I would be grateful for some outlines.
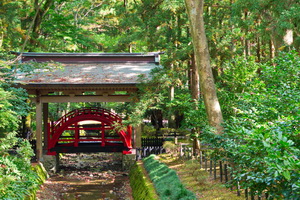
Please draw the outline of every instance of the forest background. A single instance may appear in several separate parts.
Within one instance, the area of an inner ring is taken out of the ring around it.
[[[21,65],[10,51],[28,52],[165,52],[162,56],[161,67],[152,72],[153,79],[149,82],[141,80],[140,93],[132,98],[138,98],[140,102],[133,104],[97,104],[117,110],[131,117],[128,123],[139,123],[145,118],[151,118],[153,126],[148,128],[155,131],[163,128],[174,128],[178,130],[191,130],[191,138],[198,138],[204,142],[209,142],[212,146],[223,150],[214,153],[235,162],[240,170],[234,180],[246,180],[241,187],[250,187],[259,193],[267,191],[273,199],[295,199],[300,195],[299,156],[300,136],[299,132],[300,100],[299,84],[300,64],[300,11],[299,0],[206,0],[204,6],[204,18],[211,65],[224,120],[224,134],[215,134],[209,125],[206,111],[199,85],[198,69],[195,64],[194,53],[189,22],[184,0],[1,0],[0,5],[0,153],[0,196],[18,199],[28,192],[28,188],[37,187],[36,175],[30,170],[30,157],[32,153],[29,143],[23,139],[30,129],[34,132],[33,104],[25,103],[28,96],[24,90],[11,87],[16,70],[31,72],[37,65]],[[67,111],[84,106],[98,106],[95,104],[82,103],[78,104],[56,104],[51,106],[50,117],[52,121]],[[24,156],[9,155],[9,151],[14,145],[19,145],[18,153]],[[162,123],[162,119],[169,119],[168,127]]]

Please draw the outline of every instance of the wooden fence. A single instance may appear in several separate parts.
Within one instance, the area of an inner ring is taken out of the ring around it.
[[[175,139],[179,135],[175,132],[168,135],[152,137],[143,138],[141,139],[142,143],[142,147],[136,149],[136,160],[139,160],[148,156],[152,154],[158,155],[159,154],[165,153],[166,151],[163,147],[163,143],[169,139],[166,138],[173,138]]]
[[[136,148],[136,160],[140,160],[152,154],[158,155],[159,154],[165,153],[165,149],[161,146],[146,146],[148,147]]]
[[[240,182],[233,179],[234,175],[234,168],[232,164],[227,161],[222,160],[218,160],[212,156],[209,155],[208,150],[210,149],[208,145],[202,145],[199,153],[195,157],[193,150],[194,149],[187,144],[181,144],[180,147],[180,156],[185,159],[197,159],[199,162],[201,168],[208,172],[213,179],[216,180],[218,179],[219,181],[228,185],[229,186],[231,190],[236,192],[237,196],[241,196],[244,195],[246,200],[247,199],[254,200],[259,200],[268,199],[268,195],[266,192],[264,195],[260,195],[256,194],[256,191],[249,189],[251,188],[241,189],[240,186]]]

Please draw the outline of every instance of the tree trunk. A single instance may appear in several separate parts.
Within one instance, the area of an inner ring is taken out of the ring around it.
[[[36,12],[36,16],[34,19],[32,30],[32,37],[30,42],[33,44],[37,43],[36,42],[36,40],[39,36],[40,28],[40,26],[45,15],[48,11],[54,2],[53,0],[42,0],[41,4],[40,2],[39,4],[39,0],[35,0],[34,3],[34,7]],[[42,5],[43,2],[45,2],[43,6]]]
[[[151,123],[155,128],[157,132],[162,128],[163,128],[163,115],[161,110],[157,109],[153,109],[152,111],[151,109]]]
[[[270,56],[270,60],[272,60],[275,56],[275,48],[273,39],[272,36],[269,42],[269,46]]]
[[[171,128],[175,128],[176,125],[174,124],[176,123],[175,118],[175,113],[171,111],[171,108],[168,112],[168,127]],[[175,90],[174,86],[172,84],[169,88],[169,101],[173,101],[174,100]]]
[[[200,90],[203,97],[208,117],[209,124],[216,128],[216,133],[221,133],[223,129],[221,123],[222,125],[223,119],[222,114],[219,102],[217,97],[216,90],[211,67],[210,62],[210,57],[208,49],[208,44],[207,39],[205,33],[204,25],[203,10],[204,0],[185,0],[187,11],[189,18],[192,38],[193,42],[195,57],[195,63],[199,70],[200,84]]]
[[[194,53],[191,57],[191,67],[190,65],[191,71],[191,94],[192,98],[194,101],[198,101],[199,99],[200,94],[199,83],[199,72],[197,67],[195,63],[195,58]]]
[[[195,104],[194,105],[194,109],[197,110],[198,110],[198,101],[200,96],[199,81],[199,71],[197,66],[196,65],[195,60],[195,56],[196,55],[192,54],[191,59],[191,93],[192,99]],[[196,128],[194,128],[190,131],[192,132],[193,144],[193,149],[194,157],[195,155],[196,157],[200,150],[200,143],[198,137],[200,133],[198,129],[197,131]]]
[[[259,62],[260,64],[261,60],[261,51],[260,38],[261,37],[257,36],[257,50],[256,48],[257,62]]]
[[[2,47],[4,36],[4,32],[0,32],[0,50]],[[0,21],[0,23],[1,23],[1,22]]]

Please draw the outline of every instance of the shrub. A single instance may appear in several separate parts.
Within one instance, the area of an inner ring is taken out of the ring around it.
[[[146,158],[143,160],[145,168],[146,169],[148,173],[150,178],[153,182],[157,192],[162,200],[171,200],[169,199],[183,200],[187,199],[191,200],[196,199],[196,196],[190,191],[186,189],[180,181],[180,180],[175,171],[169,168],[164,164],[155,159],[155,155],[150,155],[150,156]]]
[[[300,195],[300,159],[299,139],[300,133],[299,125],[300,91],[299,85],[300,65],[300,58],[297,52],[281,53],[272,63],[258,64],[262,74],[252,76],[249,82],[243,86],[242,91],[233,93],[234,98],[222,103],[232,109],[231,116],[227,116],[224,126],[224,134],[220,135],[216,135],[207,130],[201,136],[203,142],[210,143],[215,150],[214,154],[233,163],[235,167],[234,172],[234,181],[241,181],[241,188],[250,188],[258,194],[267,192],[272,199],[297,199]]]
[[[0,139],[0,199],[8,199],[15,200],[23,199],[37,189],[42,180],[38,177],[37,173],[32,170],[30,161],[30,157],[33,153],[29,143],[26,141],[19,139],[19,140],[15,138],[14,134],[10,134],[4,139]],[[10,155],[9,149],[16,145],[18,146],[15,155]]]
[[[167,150],[166,151],[167,153],[171,153],[173,155],[175,152],[176,154],[177,148],[177,147],[173,142],[169,141],[165,141],[163,144],[163,148]]]

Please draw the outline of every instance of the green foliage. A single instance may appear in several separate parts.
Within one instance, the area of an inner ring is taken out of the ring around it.
[[[39,179],[36,173],[32,171],[31,166],[30,159],[33,154],[31,147],[28,141],[16,138],[14,133],[10,133],[4,138],[0,139],[0,178],[0,199],[23,199],[38,187]],[[13,154],[15,145],[17,147],[15,151],[17,154]]]
[[[132,189],[132,194],[134,199],[143,200],[157,200],[158,198],[153,185],[150,180],[148,180],[145,174],[145,171],[141,165],[141,163],[135,163],[135,164],[130,170],[130,185]]]
[[[174,142],[169,141],[165,141],[163,144],[163,148],[167,151],[168,154],[168,152],[172,154],[170,155],[174,155],[177,150],[177,148],[176,144],[172,143]]]
[[[23,199],[33,191],[35,191],[40,182],[36,173],[31,168],[30,158],[34,155],[31,146],[27,140],[21,139],[16,137],[16,131],[18,128],[18,124],[22,115],[26,117],[29,107],[26,102],[28,95],[24,90],[13,88],[11,82],[13,79],[14,70],[9,61],[2,61],[0,68],[1,77],[0,82],[0,199],[17,199],[15,200]]]
[[[300,151],[299,147],[300,141],[300,119],[299,114],[300,100],[299,85],[298,80],[300,73],[300,58],[298,54],[293,51],[289,53],[283,53],[270,64],[257,64],[261,69],[261,74],[255,76],[251,75],[252,82],[243,86],[244,93],[233,93],[238,98],[232,99],[227,99],[229,103],[223,102],[226,105],[234,105],[232,115],[225,120],[223,135],[216,135],[207,129],[201,136],[202,142],[209,143],[216,149],[213,153],[218,158],[222,158],[227,160],[233,164],[234,181],[241,181],[241,187],[246,188],[250,188],[260,194],[266,191],[273,199],[296,199],[300,194],[300,183],[299,179],[300,175]],[[235,81],[242,81],[235,78]]]
[[[290,131],[286,124],[273,124],[270,126],[259,126],[255,128],[249,129],[243,127],[243,124],[229,120],[225,127],[224,134],[220,135],[216,135],[212,133],[205,132],[202,136],[203,138],[203,142],[209,142],[215,148],[224,150],[220,151],[217,150],[213,152],[217,157],[224,158],[233,164],[234,181],[241,181],[241,188],[251,188],[259,194],[266,192],[273,198],[280,199],[281,195],[284,194],[284,199],[292,199],[300,195],[300,190],[299,174],[300,163],[299,161],[300,151],[298,147],[288,134]]]
[[[171,69],[167,67],[160,66],[152,70],[151,75],[151,79],[144,77],[140,77],[139,92],[132,96],[133,103],[129,105],[127,110],[128,114],[128,119],[127,123],[132,124],[138,124],[142,122],[142,120],[148,117],[151,110],[163,110],[163,117],[167,119],[170,114],[176,115],[174,114],[180,115],[189,110],[193,104],[191,101],[191,96],[187,88],[184,83],[187,81],[186,72],[186,66],[177,66],[176,69]],[[174,87],[174,99],[170,100],[169,94],[171,87]]]
[[[180,180],[175,171],[171,169],[166,165],[162,163],[155,159],[155,155],[150,155],[150,156],[146,158],[143,160],[145,168],[146,169],[148,173],[150,178],[154,184],[157,192],[159,195],[160,199],[164,200],[171,199],[182,199],[180,200],[188,199],[193,200],[191,199],[196,199],[196,196],[190,191],[186,189],[180,181]]]
[[[11,105],[8,100],[10,97],[11,99],[11,93],[7,91],[4,91],[1,87],[0,90],[0,138],[3,137],[5,137],[5,134],[9,133],[17,129],[17,122],[16,117],[14,112],[10,109]]]
[[[144,126],[143,124],[142,130],[143,132],[141,133],[145,136],[154,136],[156,132],[156,129],[151,125],[149,125],[145,124]]]
[[[164,117],[176,114],[185,116],[182,128],[194,129],[197,134],[207,123],[207,117],[202,99],[197,102],[191,102],[188,86],[188,72],[192,56],[192,49],[189,26],[184,7],[184,1],[174,0],[114,1],[104,0],[52,0],[53,4],[43,16],[37,35],[33,34],[31,28],[36,11],[36,1],[22,0],[5,0],[0,2],[0,54],[1,58],[0,63],[0,138],[15,131],[20,116],[25,116],[29,109],[26,103],[27,96],[23,90],[15,89],[8,83],[19,69],[28,72],[35,70],[31,63],[23,65],[11,64],[2,60],[10,60],[12,56],[2,52],[17,51],[23,51],[23,43],[28,40],[24,50],[49,52],[130,52],[165,51],[162,60],[163,67],[154,71],[152,81],[143,81],[139,88],[139,94],[133,97],[133,105],[124,104],[114,107],[126,114],[127,122],[134,125],[141,123],[143,118],[146,118],[149,110],[156,109],[162,110]],[[274,43],[277,54],[279,49],[283,44],[283,37],[288,29],[293,31],[294,42],[284,50],[295,48],[299,51],[300,42],[299,31],[300,12],[297,0],[285,1],[238,0],[230,1],[206,0],[204,10],[205,22],[215,79],[218,83],[218,91],[223,113],[227,126],[226,130],[233,133],[225,141],[234,143],[240,140],[244,142],[245,148],[239,147],[249,154],[250,159],[255,160],[255,145],[261,148],[264,143],[247,141],[241,136],[237,136],[239,140],[231,139],[235,132],[250,133],[249,138],[256,137],[261,138],[262,131],[269,132],[271,139],[264,144],[287,144],[287,148],[299,146],[299,82],[299,57],[296,52],[281,55],[270,63],[258,63],[262,61],[269,61],[272,56],[271,48]],[[103,104],[80,103],[71,104],[50,105],[50,116],[51,120],[59,118],[62,112],[85,106],[98,106]],[[282,170],[277,173],[286,178],[293,180],[293,173]],[[171,102],[168,96],[170,87],[175,87],[175,97]],[[272,135],[279,135],[278,129],[282,134],[282,140]],[[247,151],[247,142],[253,154]],[[197,103],[198,110],[194,109]],[[288,155],[279,154],[284,157]]]
[[[200,130],[206,126],[208,122],[204,102],[202,98],[201,98],[197,101],[199,102],[194,102],[192,103],[191,99],[188,99],[190,103],[190,107],[186,107],[188,108],[184,111],[184,120],[182,128],[191,129],[195,129],[200,131]],[[190,109],[195,107],[195,103],[197,105],[198,109]]]

